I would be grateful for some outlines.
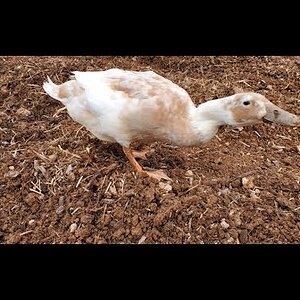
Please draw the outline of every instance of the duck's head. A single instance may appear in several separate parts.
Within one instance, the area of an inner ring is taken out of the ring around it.
[[[296,126],[300,126],[300,117],[290,113],[280,108],[272,103],[268,100],[262,95],[257,93],[239,93],[226,98],[225,99],[225,108],[228,112],[226,123],[233,126],[245,126],[254,124],[262,122],[266,120],[277,123],[285,125]]]

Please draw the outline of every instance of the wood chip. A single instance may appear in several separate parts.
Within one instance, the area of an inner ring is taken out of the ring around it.
[[[220,224],[223,229],[227,229],[231,226],[224,220],[226,219],[222,219]]]
[[[35,221],[36,220],[32,219],[28,221],[28,223],[31,227],[35,222]]]
[[[189,170],[188,169],[185,173],[186,178],[187,177],[191,177],[195,175],[194,174],[193,171]]]
[[[71,233],[75,232],[78,226],[76,223],[72,223],[70,226],[69,231],[70,229],[70,233]]]
[[[172,190],[172,186],[171,185],[167,183],[159,182],[159,187],[167,192],[170,192]]]
[[[143,235],[138,242],[138,244],[143,244],[147,237]]]
[[[65,175],[69,175],[73,169],[72,165],[71,164],[69,165],[68,166],[65,173],[67,174]]]
[[[252,176],[248,177],[243,177],[242,180],[242,184],[245,188],[250,189],[254,188],[254,185],[255,187],[253,180],[254,182],[254,177]]]
[[[57,159],[57,154],[53,154],[48,157],[48,158],[50,162],[55,162]]]
[[[29,110],[22,107],[18,109],[16,113],[18,114],[16,115],[23,116],[29,116],[31,113]]]
[[[65,209],[64,206],[60,206],[56,209],[56,213],[59,214],[63,213]]]
[[[273,144],[272,147],[272,148],[280,150],[285,149],[287,148],[284,146],[277,145]]]

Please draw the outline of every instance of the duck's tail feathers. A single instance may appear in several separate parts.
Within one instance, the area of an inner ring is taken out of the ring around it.
[[[43,87],[44,91],[50,96],[55,99],[61,101],[62,101],[66,98],[60,96],[60,86],[53,83],[51,79],[50,79],[48,75],[47,78],[48,82],[44,82]]]

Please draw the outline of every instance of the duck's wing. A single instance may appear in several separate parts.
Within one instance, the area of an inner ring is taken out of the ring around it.
[[[86,92],[88,96],[92,101],[94,99],[98,102],[104,100],[116,100],[127,99],[144,100],[158,97],[164,101],[169,101],[178,98],[188,102],[192,102],[187,92],[176,84],[152,71],[141,72],[131,71],[127,71],[119,69],[110,69],[110,70],[94,72],[73,72],[76,80],[79,84]]]

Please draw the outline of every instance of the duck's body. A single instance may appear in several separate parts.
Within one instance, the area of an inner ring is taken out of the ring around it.
[[[118,143],[128,148],[131,142],[136,141],[143,143],[160,140],[167,141],[174,144],[187,146],[199,144],[206,141],[214,135],[215,129],[207,131],[212,123],[205,119],[203,126],[198,129],[193,126],[193,118],[196,108],[187,92],[176,84],[151,71],[143,72],[135,72],[112,69],[107,71],[97,72],[74,72],[76,78],[61,85],[54,90],[51,84],[45,87],[48,94],[64,103],[68,110],[69,115],[76,121],[83,125],[99,139]]]
[[[243,93],[220,99],[208,101],[196,107],[187,92],[176,84],[165,78],[151,71],[143,72],[126,71],[118,69],[111,69],[106,71],[92,72],[73,72],[76,78],[56,86],[49,78],[43,89],[52,97],[62,102],[66,107],[70,116],[76,121],[84,126],[101,140],[119,143],[132,164],[137,168],[137,162],[131,156],[130,144],[135,141],[146,144],[152,141],[164,141],[181,146],[199,145],[208,141],[215,136],[219,126],[226,124],[243,126],[256,123],[269,113],[266,109],[266,99],[261,95],[254,93]]]

